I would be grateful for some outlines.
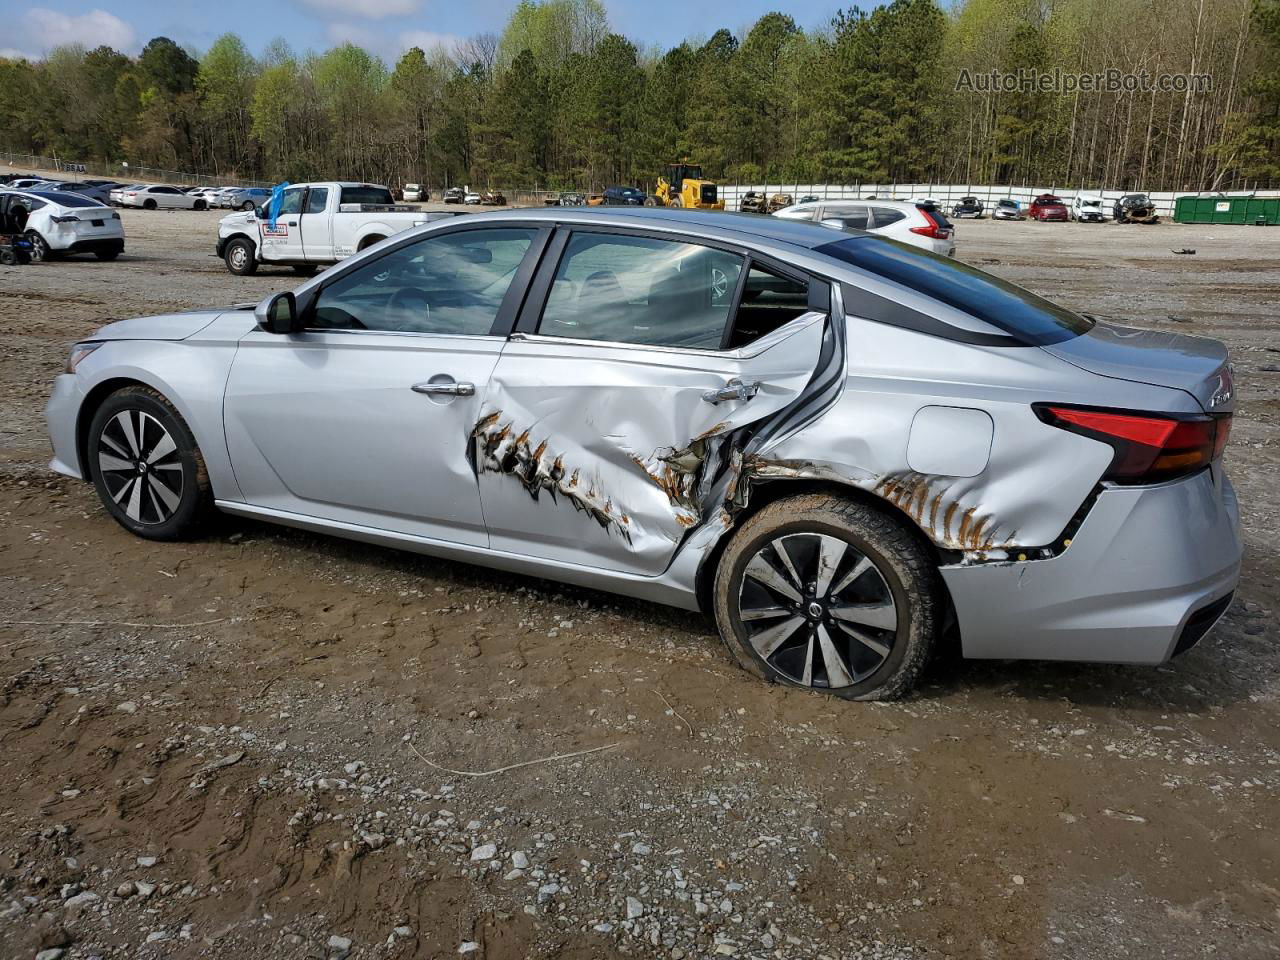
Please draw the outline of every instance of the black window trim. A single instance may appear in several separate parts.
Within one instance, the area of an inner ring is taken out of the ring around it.
[[[727,354],[739,349],[726,347],[741,300],[742,289],[752,264],[756,263],[787,278],[809,285],[809,310],[831,314],[831,282],[810,272],[782,262],[767,254],[733,242],[678,232],[607,224],[592,224],[577,222],[556,222],[554,235],[542,253],[540,264],[521,306],[513,333],[525,338],[536,336],[555,276],[571,236],[580,233],[626,236],[698,245],[738,255],[743,263],[735,289],[729,319],[719,347],[714,349],[645,344],[590,339],[548,338],[627,349],[670,350],[700,354]]]
[[[393,334],[427,337],[508,337],[514,328],[516,314],[534,271],[552,234],[552,224],[538,220],[504,220],[479,223],[464,220],[460,222],[450,222],[422,233],[412,230],[373,259],[354,256],[325,272],[317,285],[306,292],[298,305],[304,324],[304,332],[319,333]],[[534,236],[503,298],[490,331],[486,334],[445,334],[408,331],[342,330],[309,326],[318,298],[323,291],[351,273],[416,243],[454,233],[514,229],[533,230]]]

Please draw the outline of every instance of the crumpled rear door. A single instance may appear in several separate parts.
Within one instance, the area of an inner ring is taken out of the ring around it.
[[[737,351],[716,352],[625,346],[534,336],[509,341],[497,364],[472,437],[482,503],[492,549],[643,575],[656,575],[665,569],[683,537],[712,513],[704,495],[708,470],[720,470],[726,461],[723,439],[737,430],[772,417],[794,402],[812,378],[819,359],[827,316],[810,312]],[[737,380],[751,396],[710,402],[704,395]]]

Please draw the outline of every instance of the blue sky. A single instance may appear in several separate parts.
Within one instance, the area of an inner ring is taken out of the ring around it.
[[[38,57],[54,46],[77,41],[90,48],[104,43],[128,53],[137,53],[149,38],[162,35],[202,52],[224,32],[237,32],[256,55],[273,37],[284,37],[296,51],[323,50],[348,40],[366,47],[390,63],[408,46],[450,45],[459,38],[482,32],[500,32],[516,0],[289,0],[216,0],[121,0],[81,2],[74,0],[36,0],[28,7],[19,0],[0,0],[0,55]],[[612,28],[642,45],[670,46],[687,35],[704,36],[722,26],[741,33],[763,13],[782,7],[805,29],[822,25],[841,3],[828,0],[800,0],[784,6],[764,0],[707,0],[695,7],[684,0],[605,0]],[[697,23],[687,34],[678,24]]]

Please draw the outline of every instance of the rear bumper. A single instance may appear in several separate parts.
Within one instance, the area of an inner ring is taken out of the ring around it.
[[[93,238],[76,240],[67,247],[63,248],[63,252],[71,253],[108,252],[121,253],[124,249],[124,239],[120,237],[108,237],[104,238]]]
[[[966,657],[1158,664],[1194,645],[1223,613],[1239,578],[1241,557],[1238,505],[1232,486],[1219,465],[1192,477],[1152,487],[1108,487],[1101,493],[1067,549],[1054,558],[1017,563],[976,564],[941,567],[941,573],[952,595]]]

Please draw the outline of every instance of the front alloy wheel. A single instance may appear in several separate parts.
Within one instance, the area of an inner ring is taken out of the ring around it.
[[[764,679],[853,699],[890,699],[908,692],[918,678],[932,648],[939,607],[936,567],[918,536],[899,520],[869,505],[824,493],[775,500],[745,522],[728,544],[717,568],[713,597],[716,622],[729,649],[742,666]]]
[[[203,460],[188,426],[165,397],[141,385],[122,389],[111,395],[97,410],[91,422],[86,446],[87,466],[103,505],[122,526],[139,536],[159,540],[177,540],[192,533],[209,510],[209,482]]]

